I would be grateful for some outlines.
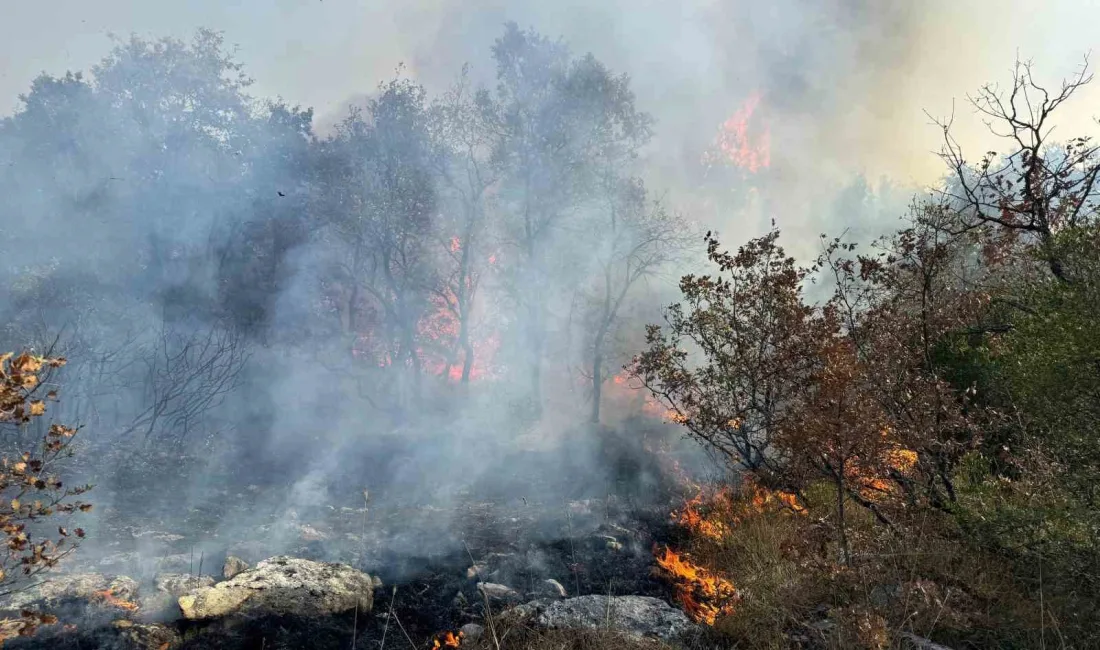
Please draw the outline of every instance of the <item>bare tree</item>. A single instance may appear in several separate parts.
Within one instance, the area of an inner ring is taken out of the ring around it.
[[[140,370],[136,375],[142,386],[140,407],[121,434],[141,433],[147,441],[157,435],[170,434],[181,442],[203,418],[237,387],[241,370],[247,357],[247,347],[242,335],[232,330],[218,326],[186,327],[163,324],[155,337],[144,344],[134,362]]]
[[[641,179],[610,177],[604,181],[603,205],[595,224],[597,229],[592,234],[598,243],[594,251],[597,274],[590,291],[594,302],[590,365],[592,393],[590,422],[599,423],[602,398],[602,386],[609,376],[606,360],[608,341],[618,323],[621,310],[635,286],[652,275],[687,249],[692,236],[684,220],[668,211],[660,201],[650,199]]]
[[[1030,62],[1016,61],[1011,88],[1007,94],[995,85],[986,85],[968,100],[985,121],[991,133],[1009,144],[1008,154],[986,153],[975,166],[965,158],[962,147],[952,133],[953,118],[935,121],[943,129],[944,143],[941,156],[953,173],[952,185],[944,192],[960,207],[960,223],[955,230],[960,232],[982,227],[1001,229],[1012,236],[1023,235],[1035,238],[1041,256],[1056,278],[1070,283],[1072,279],[1054,245],[1053,236],[1061,229],[1078,227],[1097,217],[1097,180],[1100,173],[1100,147],[1088,137],[1079,137],[1057,145],[1051,142],[1053,114],[1080,89],[1093,80],[1086,58],[1076,75],[1062,82],[1058,90],[1050,90],[1035,81]]]

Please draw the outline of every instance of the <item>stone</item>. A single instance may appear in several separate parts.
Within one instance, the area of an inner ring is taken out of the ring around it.
[[[549,598],[567,598],[567,592],[563,585],[555,579],[547,579],[540,582],[535,593],[539,596]]]
[[[166,648],[173,647],[180,642],[180,635],[172,628],[164,625],[148,624],[136,624],[129,621],[121,620],[113,622],[114,627],[119,631],[117,643],[112,646],[121,650],[162,650]]]
[[[904,633],[901,635],[902,643],[901,648],[911,648],[914,650],[951,650],[951,648],[935,643],[930,640],[911,633]]]
[[[277,615],[293,614],[304,617],[323,616],[347,612],[357,608],[360,613],[370,612],[373,606],[373,586],[371,576],[344,564],[327,563],[284,556],[278,556],[263,561],[228,580],[209,587],[195,589],[179,597],[178,603],[184,617],[191,620],[219,618],[238,612]]]
[[[212,586],[214,582],[213,577],[184,574],[165,573],[155,576],[154,585],[158,591],[176,598],[195,589]]]
[[[505,585],[495,583],[479,582],[477,588],[484,596],[491,600],[506,601],[519,599],[519,594],[513,589]]]
[[[95,573],[83,574],[59,574],[49,576],[45,581],[7,595],[0,599],[0,610],[11,610],[53,608],[67,600],[79,599],[92,603],[98,603],[106,601],[98,594],[109,593],[111,597],[120,601],[131,602],[136,598],[139,588],[138,582],[127,576],[111,576]]]
[[[227,580],[231,579],[242,572],[250,568],[250,565],[242,559],[233,555],[228,555],[223,565],[222,572],[223,578]]]
[[[483,626],[475,623],[469,623],[462,626],[460,629],[464,641],[474,642],[480,639],[486,629]]]
[[[611,627],[627,635],[638,638],[655,638],[667,641],[676,639],[686,633],[696,629],[696,625],[682,612],[660,599],[641,596],[618,596],[589,595],[559,600],[535,600],[501,613],[501,621],[525,624],[538,629],[601,629],[610,623]]]

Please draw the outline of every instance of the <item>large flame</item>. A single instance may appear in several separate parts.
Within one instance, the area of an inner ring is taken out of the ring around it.
[[[676,597],[692,619],[713,626],[719,617],[731,614],[739,595],[733,583],[691,562],[687,556],[679,554],[666,547],[662,550],[654,549],[654,553],[657,564],[671,575],[676,584]]]
[[[770,130],[757,113],[761,100],[761,94],[754,92],[737,111],[732,114],[720,127],[712,149],[705,154],[703,161],[705,165],[726,164],[754,173],[770,166]]]

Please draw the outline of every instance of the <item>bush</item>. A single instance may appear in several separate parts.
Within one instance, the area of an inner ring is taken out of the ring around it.
[[[57,474],[59,461],[72,454],[71,443],[79,430],[51,422],[41,437],[39,448],[4,455],[0,460],[0,533],[3,537],[3,552],[0,556],[0,592],[10,593],[26,586],[32,578],[55,567],[61,559],[73,552],[84,535],[83,529],[58,526],[55,534],[49,521],[56,516],[88,511],[92,506],[78,499],[92,486],[66,487]],[[57,399],[57,392],[47,388],[43,376],[64,365],[65,359],[8,353],[0,356],[0,425],[24,431],[40,423],[47,410],[47,403]],[[0,640],[31,633],[38,624],[54,622],[52,618],[26,613],[23,618],[0,621]]]

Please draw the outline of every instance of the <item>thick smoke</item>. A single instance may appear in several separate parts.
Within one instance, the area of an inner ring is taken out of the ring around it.
[[[948,112],[951,100],[1009,67],[1003,48],[962,36],[980,24],[1003,29],[1007,14],[956,8],[952,2],[884,3],[871,0],[678,2],[458,0],[375,3],[361,11],[326,3],[277,3],[285,46],[277,57],[249,56],[263,49],[246,41],[238,54],[261,102],[281,91],[288,98],[258,111],[233,99],[242,82],[231,75],[212,87],[197,87],[226,59],[185,57],[187,45],[125,42],[98,68],[82,63],[88,77],[39,78],[0,127],[1,230],[7,241],[0,312],[6,315],[5,347],[60,345],[73,362],[61,380],[64,401],[52,416],[85,423],[91,456],[80,470],[105,487],[99,494],[145,492],[168,528],[195,515],[194,526],[232,540],[280,513],[271,537],[289,543],[296,522],[329,505],[359,507],[364,487],[402,504],[449,507],[472,492],[563,505],[573,497],[615,490],[611,443],[580,426],[588,411],[585,388],[576,381],[576,304],[563,292],[547,299],[548,328],[561,346],[544,351],[555,360],[539,418],[522,412],[522,391],[513,377],[489,381],[466,394],[442,391],[411,414],[395,402],[394,380],[357,368],[334,325],[315,321],[327,267],[341,252],[341,233],[312,233],[319,186],[310,138],[335,136],[352,106],[367,107],[398,63],[435,98],[446,92],[469,62],[471,83],[492,89],[497,81],[490,47],[508,20],[564,41],[577,56],[590,51],[613,72],[627,74],[639,108],[655,117],[654,136],[641,151],[637,170],[652,191],[703,228],[716,227],[730,246],[760,232],[775,218],[800,256],[813,256],[817,233],[849,230],[858,239],[891,227],[917,183],[935,181],[935,131],[921,111]],[[723,125],[751,102],[750,146],[767,147],[767,164],[753,170],[704,162]],[[669,298],[670,281],[699,256],[668,265],[640,290],[617,341],[618,363]],[[524,349],[505,305],[490,305],[481,317],[504,331],[499,366],[520,366]],[[205,460],[152,489],[145,485],[150,451]],[[550,283],[561,289],[590,269],[583,260],[556,258]],[[316,69],[300,70],[309,43],[320,39],[346,44],[339,57],[327,48]],[[245,41],[233,29],[243,18],[214,10],[197,24],[225,30],[228,42]],[[421,553],[455,523],[447,514],[402,550]],[[148,116],[185,116],[203,112],[203,132]],[[104,507],[103,531],[110,526],[126,501]],[[194,51],[212,52],[216,36],[201,32]],[[305,81],[281,87],[280,68]],[[270,9],[257,9],[259,25],[273,21]],[[314,113],[291,107],[297,101],[313,105]],[[103,26],[124,33],[130,24]]]

